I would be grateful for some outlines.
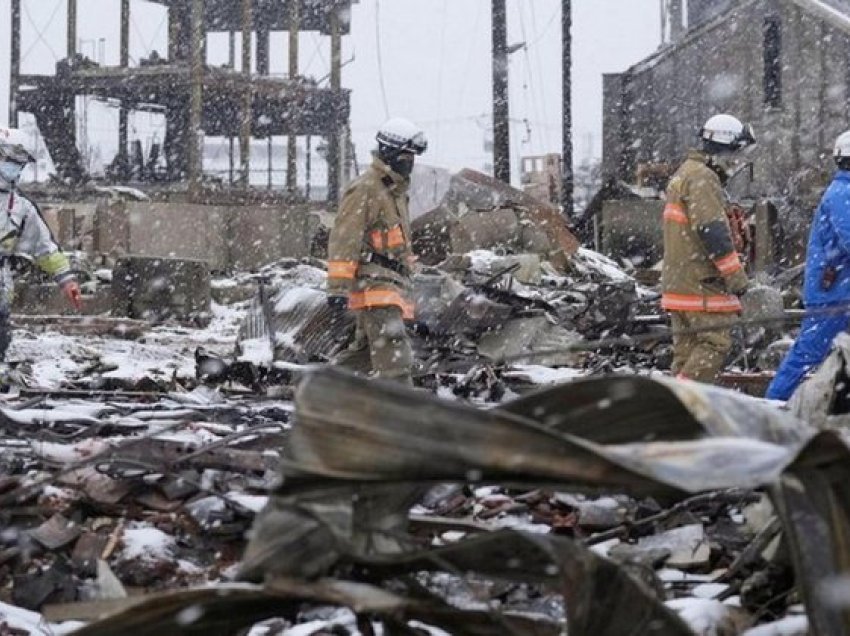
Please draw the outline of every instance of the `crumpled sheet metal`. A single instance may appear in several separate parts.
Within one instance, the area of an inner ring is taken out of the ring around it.
[[[317,577],[346,554],[357,554],[357,503],[369,501],[377,535],[404,532],[397,505],[380,506],[382,489],[386,495],[415,482],[488,482],[537,486],[548,484],[575,490],[628,492],[670,501],[710,489],[764,484],[776,479],[805,438],[805,425],[767,405],[730,392],[727,407],[751,422],[744,430],[753,439],[711,438],[707,429],[730,435],[733,419],[706,416],[704,388],[637,377],[599,379],[555,387],[495,410],[482,410],[387,383],[371,382],[336,369],[322,369],[308,375],[296,394],[297,423],[292,432],[282,470],[283,485],[255,522],[254,534],[242,561],[241,576],[254,581],[270,570],[279,575]],[[618,444],[605,446],[569,433],[586,431],[587,422],[623,427],[606,441]],[[646,443],[653,428],[646,414],[654,412],[660,441]],[[763,440],[786,440],[790,447]],[[631,429],[620,421],[637,421]]]
[[[832,350],[827,358],[819,367],[813,376],[804,381],[797,389],[788,403],[789,410],[799,417],[804,416],[811,425],[821,430],[837,417],[847,420],[848,401],[847,396],[850,392],[845,378],[850,377],[850,334],[842,333],[835,338]]]
[[[666,377],[612,376],[604,378],[584,379],[531,393],[500,406],[499,410],[533,419],[548,428],[600,444],[624,444],[663,441],[668,442],[694,440],[709,437],[747,438],[788,446],[800,445],[817,432],[797,418],[737,393],[704,384],[677,381]]]
[[[696,384],[636,377],[597,379],[551,388],[500,408],[485,411],[390,384],[371,382],[336,369],[322,369],[308,376],[296,393],[297,423],[290,438],[290,460],[284,468],[285,490],[293,494],[303,486],[308,490],[327,480],[376,481],[484,481],[500,483],[553,483],[591,491],[614,488],[641,496],[676,498],[710,489],[767,483],[776,477],[808,435],[808,427],[794,418],[756,400]],[[765,450],[757,458],[762,461],[773,451],[774,461],[760,465],[758,472],[728,466],[722,455],[737,447]],[[621,447],[606,448],[587,433],[588,427],[621,428],[606,443],[633,444],[625,453]],[[718,464],[714,482],[706,487],[705,470],[715,460]],[[664,436],[654,438],[667,445],[653,448],[652,420]],[[674,478],[665,478],[663,468],[672,462],[679,467]],[[685,441],[713,437],[711,444]],[[663,449],[669,449],[673,457],[665,457]]]
[[[300,386],[296,400],[298,420],[284,467],[282,486],[258,520],[241,568],[243,576],[256,579],[266,573],[310,576],[347,559],[371,560],[376,572],[380,569],[375,556],[355,549],[346,533],[352,529],[354,515],[344,502],[412,482],[477,481],[566,486],[572,489],[627,491],[669,499],[719,488],[773,486],[773,495],[788,530],[816,636],[850,636],[849,613],[831,606],[819,592],[824,572],[841,575],[850,571],[850,458],[846,439],[836,432],[816,435],[813,428],[764,402],[719,389],[665,379],[619,377],[589,380],[548,389],[486,412],[387,384],[368,382],[337,370],[325,369],[310,375]],[[570,616],[570,634],[604,633],[604,624],[622,608],[607,606],[610,591],[587,592],[595,586],[581,577],[580,557],[563,567],[573,575],[582,594],[589,594],[586,612]],[[483,574],[506,576],[504,569],[485,564]],[[397,557],[409,567],[426,567],[412,557]],[[489,547],[480,545],[471,554],[484,555]],[[397,511],[374,509],[376,517]],[[660,611],[651,600],[646,605]]]
[[[457,609],[437,599],[421,600],[403,597],[367,584],[340,580],[324,580],[312,583],[300,580],[274,579],[262,586],[234,585],[218,586],[153,595],[121,611],[73,632],[74,636],[111,636],[129,634],[136,636],[160,636],[174,634],[189,636],[229,635],[269,618],[282,617],[294,619],[304,603],[345,606],[357,613],[382,618],[390,625],[414,620],[441,628],[456,636],[559,636],[561,629],[552,623],[530,617],[505,613]],[[675,636],[680,632],[668,632]]]
[[[803,595],[810,623],[810,633],[816,636],[850,636],[850,599],[846,596],[837,605],[829,592],[829,586],[842,578],[850,577],[850,441],[846,433],[834,430],[821,432],[799,454],[771,490],[772,499],[781,519],[793,560],[799,587]]]
[[[253,300],[247,316],[240,329],[239,342],[252,339],[268,338],[269,331],[274,334],[274,360],[300,364],[331,359],[346,346],[354,329],[354,319],[346,312],[337,312],[328,307],[326,294],[319,289],[285,287],[267,298],[261,293]]]

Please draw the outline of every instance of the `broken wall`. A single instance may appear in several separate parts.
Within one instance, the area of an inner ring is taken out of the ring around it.
[[[212,270],[252,270],[284,257],[308,257],[315,225],[307,208],[302,206],[221,206],[143,202],[115,202],[98,206],[94,224],[94,251],[117,256],[130,254],[166,258],[207,260]]]

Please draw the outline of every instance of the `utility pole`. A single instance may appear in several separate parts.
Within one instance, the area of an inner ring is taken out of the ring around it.
[[[492,45],[493,117],[494,165],[494,175],[497,180],[510,184],[511,178],[510,155],[510,139],[508,77],[507,18],[506,5],[506,0],[492,0]]]
[[[9,107],[9,127],[13,128],[18,126],[18,108],[17,104],[20,80],[21,52],[21,0],[11,0],[11,22],[10,26],[11,32],[10,80]]]
[[[563,214],[566,218],[571,220],[573,216],[574,175],[573,168],[572,98],[571,92],[572,86],[571,78],[572,64],[572,17],[571,8],[572,0],[562,0],[562,57],[563,111],[562,132],[563,136],[562,159],[562,204]]]

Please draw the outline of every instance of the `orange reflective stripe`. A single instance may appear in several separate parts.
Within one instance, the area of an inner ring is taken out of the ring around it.
[[[392,290],[366,290],[353,292],[349,296],[349,308],[353,310],[358,310],[381,307],[396,306],[402,310],[403,318],[411,321],[414,317],[414,305],[405,299],[399,292]]]
[[[725,276],[731,275],[742,269],[742,264],[736,251],[725,256],[714,260],[716,266],[721,273]]]
[[[685,214],[684,207],[679,204],[671,203],[667,203],[664,209],[663,216],[664,221],[670,221],[679,224],[688,224],[689,222],[687,215]]]
[[[393,248],[403,246],[405,243],[404,233],[401,225],[397,225],[390,229],[387,234],[387,248]]]
[[[384,233],[380,230],[375,230],[370,233],[370,239],[372,247],[376,250],[382,250],[385,248],[384,241]]]
[[[692,295],[665,293],[662,296],[662,308],[669,311],[709,312],[713,313],[738,312],[742,310],[741,303],[737,297],[721,295],[713,296]]]
[[[328,261],[328,278],[345,279],[354,279],[356,275],[359,262],[355,261]]]

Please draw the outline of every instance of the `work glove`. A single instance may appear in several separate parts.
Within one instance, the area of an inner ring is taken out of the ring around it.
[[[746,275],[743,271],[739,271],[727,279],[727,288],[731,293],[740,298],[748,292],[750,288],[750,282]]]
[[[82,296],[79,284],[76,280],[70,280],[61,285],[61,291],[69,303],[79,312],[82,308]]]

